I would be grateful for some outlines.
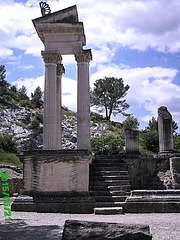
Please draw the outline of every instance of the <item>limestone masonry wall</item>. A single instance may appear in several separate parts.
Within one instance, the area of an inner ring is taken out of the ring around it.
[[[180,154],[174,154],[175,155],[173,158],[173,154],[169,154],[171,155],[164,156],[154,155],[126,155],[124,159],[125,163],[126,162],[129,173],[131,184],[132,189],[149,189],[160,190],[167,189],[180,188],[179,181],[180,172],[179,163],[179,157],[176,157]]]

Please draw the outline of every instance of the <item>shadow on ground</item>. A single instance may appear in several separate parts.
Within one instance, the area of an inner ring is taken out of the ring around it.
[[[40,226],[30,226],[26,224],[23,220],[19,220],[15,219],[17,220],[7,220],[6,222],[0,223],[0,240],[53,240],[60,240],[61,238],[62,233],[62,229],[61,227],[56,225]]]

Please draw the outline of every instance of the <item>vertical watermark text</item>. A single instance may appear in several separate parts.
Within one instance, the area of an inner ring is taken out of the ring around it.
[[[4,212],[5,220],[11,220],[11,211],[10,196],[9,190],[8,175],[8,171],[1,171],[2,188],[2,192],[4,196],[3,195],[4,208]]]

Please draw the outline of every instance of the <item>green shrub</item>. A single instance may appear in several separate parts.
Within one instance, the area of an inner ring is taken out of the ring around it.
[[[98,155],[113,155],[122,153],[124,148],[125,142],[122,138],[115,137],[111,135],[109,135],[105,137],[95,137],[91,139],[91,146],[92,152]]]
[[[32,108],[32,104],[31,100],[27,99],[23,99],[25,100],[20,100],[20,106],[23,107],[27,107],[31,109]]]
[[[180,134],[176,134],[174,137],[174,150],[179,153],[180,153]]]
[[[0,164],[5,165],[16,166],[20,168],[23,168],[23,164],[16,155],[11,153],[7,153],[1,150],[0,151]]]
[[[97,113],[93,112],[91,112],[90,115],[91,121],[95,121],[100,122],[104,120],[105,118],[101,115]]]
[[[16,140],[13,140],[11,135],[10,135],[6,133],[2,135],[0,135],[0,148],[6,152],[15,153],[17,152],[17,144]]]
[[[39,112],[36,112],[34,118],[31,123],[30,127],[28,128],[37,130],[39,127],[41,122],[42,124],[43,122],[43,114]]]
[[[37,130],[39,128],[40,124],[40,123],[36,118],[34,119],[33,120],[31,123],[30,127],[28,128],[33,129]]]
[[[140,153],[144,154],[147,153],[145,154],[152,153],[150,154],[154,153],[158,153],[159,151],[159,140],[158,133],[153,131],[148,131],[150,132],[144,132],[140,134],[140,148],[142,152]]]

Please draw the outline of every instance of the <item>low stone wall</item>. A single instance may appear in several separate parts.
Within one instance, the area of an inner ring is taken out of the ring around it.
[[[8,180],[7,180],[9,188],[9,191],[6,192],[10,193],[10,197],[11,196],[15,193],[16,193],[20,194],[22,190],[23,186],[23,170],[15,166],[4,165],[0,165],[0,171],[4,171],[2,172],[8,171]],[[3,182],[0,177],[0,197],[2,197],[5,195],[2,192],[2,184]]]
[[[178,166],[174,163],[175,164],[170,164],[170,159],[176,157],[180,156],[179,154],[156,155],[130,155],[126,154],[123,159],[126,162],[129,173],[131,184],[132,189],[155,189],[153,190],[173,189],[175,185],[177,189],[179,185],[174,182],[178,181],[177,175],[179,176],[177,172],[178,171],[179,171],[177,167],[175,171],[173,166]]]

